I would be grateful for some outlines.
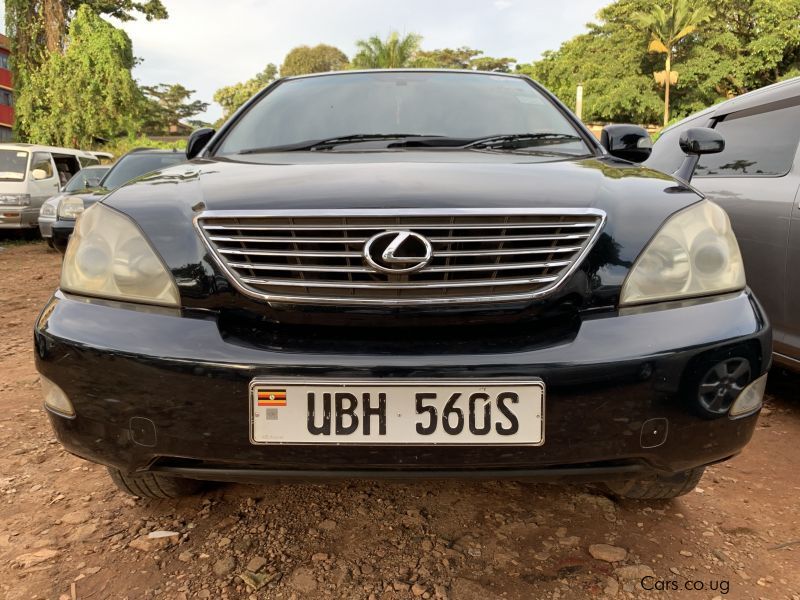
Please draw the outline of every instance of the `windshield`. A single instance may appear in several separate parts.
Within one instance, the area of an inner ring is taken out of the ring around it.
[[[246,112],[227,134],[217,153],[223,155],[258,149],[282,148],[306,141],[358,135],[438,136],[468,140],[512,134],[556,134],[562,136],[561,140],[550,139],[544,148],[533,146],[524,150],[584,154],[589,151],[576,130],[559,110],[533,86],[525,80],[513,77],[472,73],[410,72],[396,71],[340,74],[289,80],[280,84]]]
[[[178,164],[186,160],[185,154],[178,152],[162,153],[135,153],[124,156],[114,165],[101,182],[102,187],[109,190],[117,188],[130,180],[150,172]]]
[[[100,181],[110,167],[85,167],[70,179],[64,188],[64,192],[70,192],[79,191],[84,189],[98,187]]]
[[[26,173],[28,158],[28,152],[22,151],[4,149],[0,151],[0,180],[7,181],[24,181]]]

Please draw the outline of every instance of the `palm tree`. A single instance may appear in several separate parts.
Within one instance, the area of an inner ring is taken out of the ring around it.
[[[653,3],[647,12],[638,13],[633,15],[634,22],[651,34],[651,40],[648,48],[650,52],[666,53],[665,70],[661,73],[654,74],[656,79],[660,84],[662,76],[665,92],[664,127],[669,123],[669,106],[670,84],[677,82],[677,72],[672,71],[672,57],[678,43],[684,38],[695,31],[700,24],[712,17],[712,10],[706,5],[699,6],[690,0],[673,0],[666,11],[661,5]]]
[[[374,35],[366,40],[360,40],[356,42],[357,52],[352,61],[354,67],[363,69],[386,68],[399,68],[408,66],[419,48],[422,39],[420,35],[411,33],[401,37],[396,31],[389,34],[385,41]]]

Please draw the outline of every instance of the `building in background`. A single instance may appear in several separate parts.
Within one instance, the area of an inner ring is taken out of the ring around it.
[[[14,120],[13,93],[13,85],[12,76],[9,63],[10,51],[10,41],[7,36],[0,34],[0,142],[12,141],[12,132]]]

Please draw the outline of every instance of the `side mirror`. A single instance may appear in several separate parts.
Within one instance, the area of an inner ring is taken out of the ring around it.
[[[679,145],[682,151],[687,155],[680,167],[672,176],[690,183],[701,155],[722,152],[725,148],[725,140],[718,131],[708,128],[698,127],[685,130],[679,138]]]
[[[652,142],[650,136],[644,128],[630,124],[617,124],[604,127],[601,134],[601,143],[612,156],[636,163],[640,163],[649,158],[652,151]]]
[[[197,156],[215,133],[215,130],[211,128],[202,128],[192,132],[187,142],[186,155],[189,160]]]
[[[48,178],[47,172],[45,170],[41,169],[34,169],[30,172],[34,180],[43,180]]]

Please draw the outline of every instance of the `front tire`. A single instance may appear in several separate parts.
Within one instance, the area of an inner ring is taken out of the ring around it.
[[[139,473],[129,474],[112,467],[108,467],[108,472],[112,480],[119,489],[128,494],[142,498],[163,499],[177,498],[195,494],[201,489],[202,485],[199,481],[162,475],[157,473]]]
[[[612,493],[620,497],[632,499],[670,499],[684,495],[692,491],[698,484],[703,475],[705,468],[699,467],[669,476],[657,476],[653,479],[608,481],[605,485]]]

